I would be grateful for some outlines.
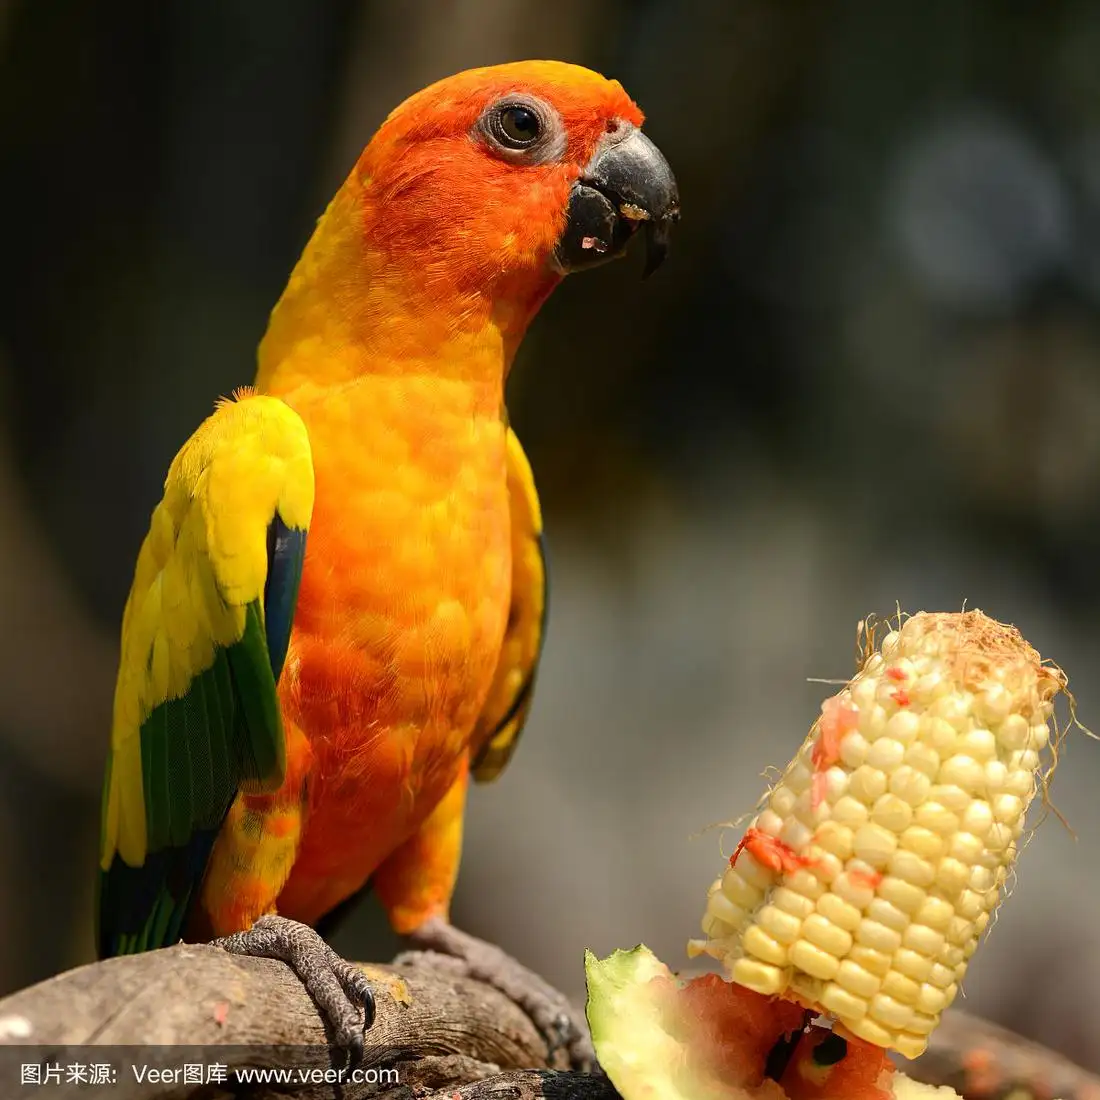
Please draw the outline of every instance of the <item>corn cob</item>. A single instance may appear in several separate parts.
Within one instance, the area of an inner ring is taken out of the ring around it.
[[[762,803],[723,876],[710,887],[702,928],[707,938],[689,944],[689,954],[706,953],[722,961],[732,980],[758,992],[794,999],[812,1010],[830,1015],[852,1035],[912,1058],[922,1053],[945,1008],[953,1002],[971,956],[1003,895],[1033,796],[1045,788],[1057,759],[1058,737],[1049,736],[1054,697],[1067,685],[1062,671],[1046,666],[1016,630],[973,611],[959,614],[918,614],[898,623],[874,653],[873,631],[867,631],[862,668],[845,688],[825,702],[804,746]]]

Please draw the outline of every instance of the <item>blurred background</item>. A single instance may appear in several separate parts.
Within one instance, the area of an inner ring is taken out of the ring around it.
[[[121,615],[138,547],[171,457],[220,395],[249,380],[265,319],[318,215],[387,111],[424,84],[469,66],[527,57],[572,59],[622,79],[681,182],[684,218],[665,268],[641,285],[640,257],[567,282],[541,313],[513,371],[509,404],[542,486],[553,567],[550,633],[532,721],[501,784],[474,790],[455,919],[580,994],[584,946],[602,953],[643,940],[675,966],[702,913],[706,886],[722,866],[721,832],[704,828],[749,810],[762,790],[761,770],[787,762],[831,689],[808,679],[852,673],[857,620],[869,612],[977,607],[1012,623],[1070,673],[1084,722],[1100,726],[1100,324],[1100,6],[1089,2],[669,0],[372,0],[286,4],[215,0],[0,0],[0,718],[0,994],[90,958],[99,792]],[[1100,1068],[1100,1018],[1090,1000],[1100,978],[1100,746],[1074,737],[1054,793],[1078,840],[1051,819],[1022,858],[1018,888],[969,974],[964,1004]],[[370,903],[341,931],[336,947],[359,958],[388,958],[397,945]]]

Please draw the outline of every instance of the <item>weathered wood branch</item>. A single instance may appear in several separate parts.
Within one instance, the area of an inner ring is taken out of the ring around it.
[[[915,1062],[905,1064],[904,1071],[911,1077],[930,1084],[950,1086],[970,1100],[982,1100],[1012,1096],[1069,1100],[1100,1100],[1100,1078],[1046,1047],[1029,1041],[1004,1028],[958,1010],[949,1010],[930,1041],[928,1050]]]
[[[17,1095],[22,1063],[60,1066],[61,1080],[47,1091],[52,1100],[89,1093],[64,1082],[70,1064],[110,1063],[116,1073],[110,1095],[118,1100],[247,1096],[256,1100],[380,1097],[395,1100],[616,1100],[617,1093],[603,1076],[565,1072],[548,1054],[544,1041],[524,1013],[499,991],[433,963],[432,955],[403,966],[364,966],[376,984],[377,1018],[367,1037],[363,1076],[335,1084],[339,1066],[328,1052],[326,1031],[310,998],[286,965],[268,960],[236,957],[206,945],[180,945],[169,949],[111,960],[70,971],[0,1001],[0,1096]],[[947,1083],[973,1098],[1002,1095],[1013,1083],[1029,1094],[1098,1100],[1100,1080],[1049,1051],[961,1013],[948,1013],[927,1055],[905,1071],[930,1083]],[[285,1072],[283,1081],[247,1081],[238,1071],[270,1066]],[[143,1066],[177,1069],[175,1079],[140,1073]],[[201,1084],[182,1077],[184,1065],[205,1067]]]
[[[253,1083],[243,1089],[234,1072],[242,1067],[273,1066],[310,1072],[338,1067],[328,1053],[326,1031],[312,1001],[288,967],[277,961],[232,956],[215,947],[179,944],[169,949],[109,960],[70,971],[0,1001],[0,1044],[45,1044],[42,1062],[96,1061],[87,1044],[105,1048],[120,1070],[112,1096],[129,1100],[190,1095],[182,1082],[137,1081],[130,1065],[222,1064],[227,1070],[222,1090],[194,1087],[194,1094],[309,1098],[335,1095],[331,1083],[297,1079],[266,1088]],[[523,1011],[492,987],[431,967],[426,956],[424,965],[364,966],[375,983],[377,1016],[367,1035],[363,1070],[374,1071],[369,1081],[345,1083],[341,1096],[348,1100],[361,1096],[403,1097],[458,1086],[509,1070],[552,1067],[544,1041]],[[533,1075],[516,1097],[564,1096],[553,1077]],[[572,1095],[597,1098],[602,1095],[598,1086]],[[486,1097],[510,1095],[495,1088],[475,1094]],[[0,1065],[3,1074],[19,1073],[19,1065]],[[174,1052],[156,1048],[182,1045],[191,1050]],[[556,1083],[550,1093],[543,1092],[541,1081]],[[0,1081],[0,1095],[8,1096],[7,1083]],[[50,1089],[53,1098],[66,1093]]]

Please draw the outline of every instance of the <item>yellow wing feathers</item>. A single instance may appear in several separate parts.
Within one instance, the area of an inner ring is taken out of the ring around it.
[[[509,427],[507,436],[508,484],[511,514],[512,548],[512,591],[509,618],[500,658],[491,688],[474,733],[475,756],[472,773],[478,782],[487,782],[497,778],[509,762],[523,728],[531,702],[537,666],[544,638],[547,582],[540,505],[530,465],[515,433]]]
[[[216,653],[241,641],[247,630],[250,604],[262,606],[269,563],[268,528],[277,515],[288,528],[307,529],[313,506],[314,481],[309,439],[303,422],[285,403],[246,390],[221,403],[177,454],[166,477],[164,497],[154,511],[124,614],[111,741],[112,752],[105,795],[102,866],[109,869],[116,850],[131,867],[143,863],[148,850],[146,793],[143,788],[142,726],[158,706],[186,695],[197,677],[214,666]]]

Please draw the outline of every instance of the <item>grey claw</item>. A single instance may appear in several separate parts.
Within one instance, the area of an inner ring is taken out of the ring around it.
[[[293,969],[316,1004],[338,1047],[345,1052],[348,1068],[353,1068],[363,1061],[365,1050],[365,1032],[374,1024],[376,1004],[369,980],[363,971],[338,955],[312,928],[276,915],[266,915],[258,920],[249,931],[235,934],[213,942],[231,953],[281,959]]]
[[[548,1045],[548,1053],[552,1055],[560,1049],[567,1047],[578,1037],[578,1030],[566,1013],[561,1012],[550,1022],[545,1038]]]

